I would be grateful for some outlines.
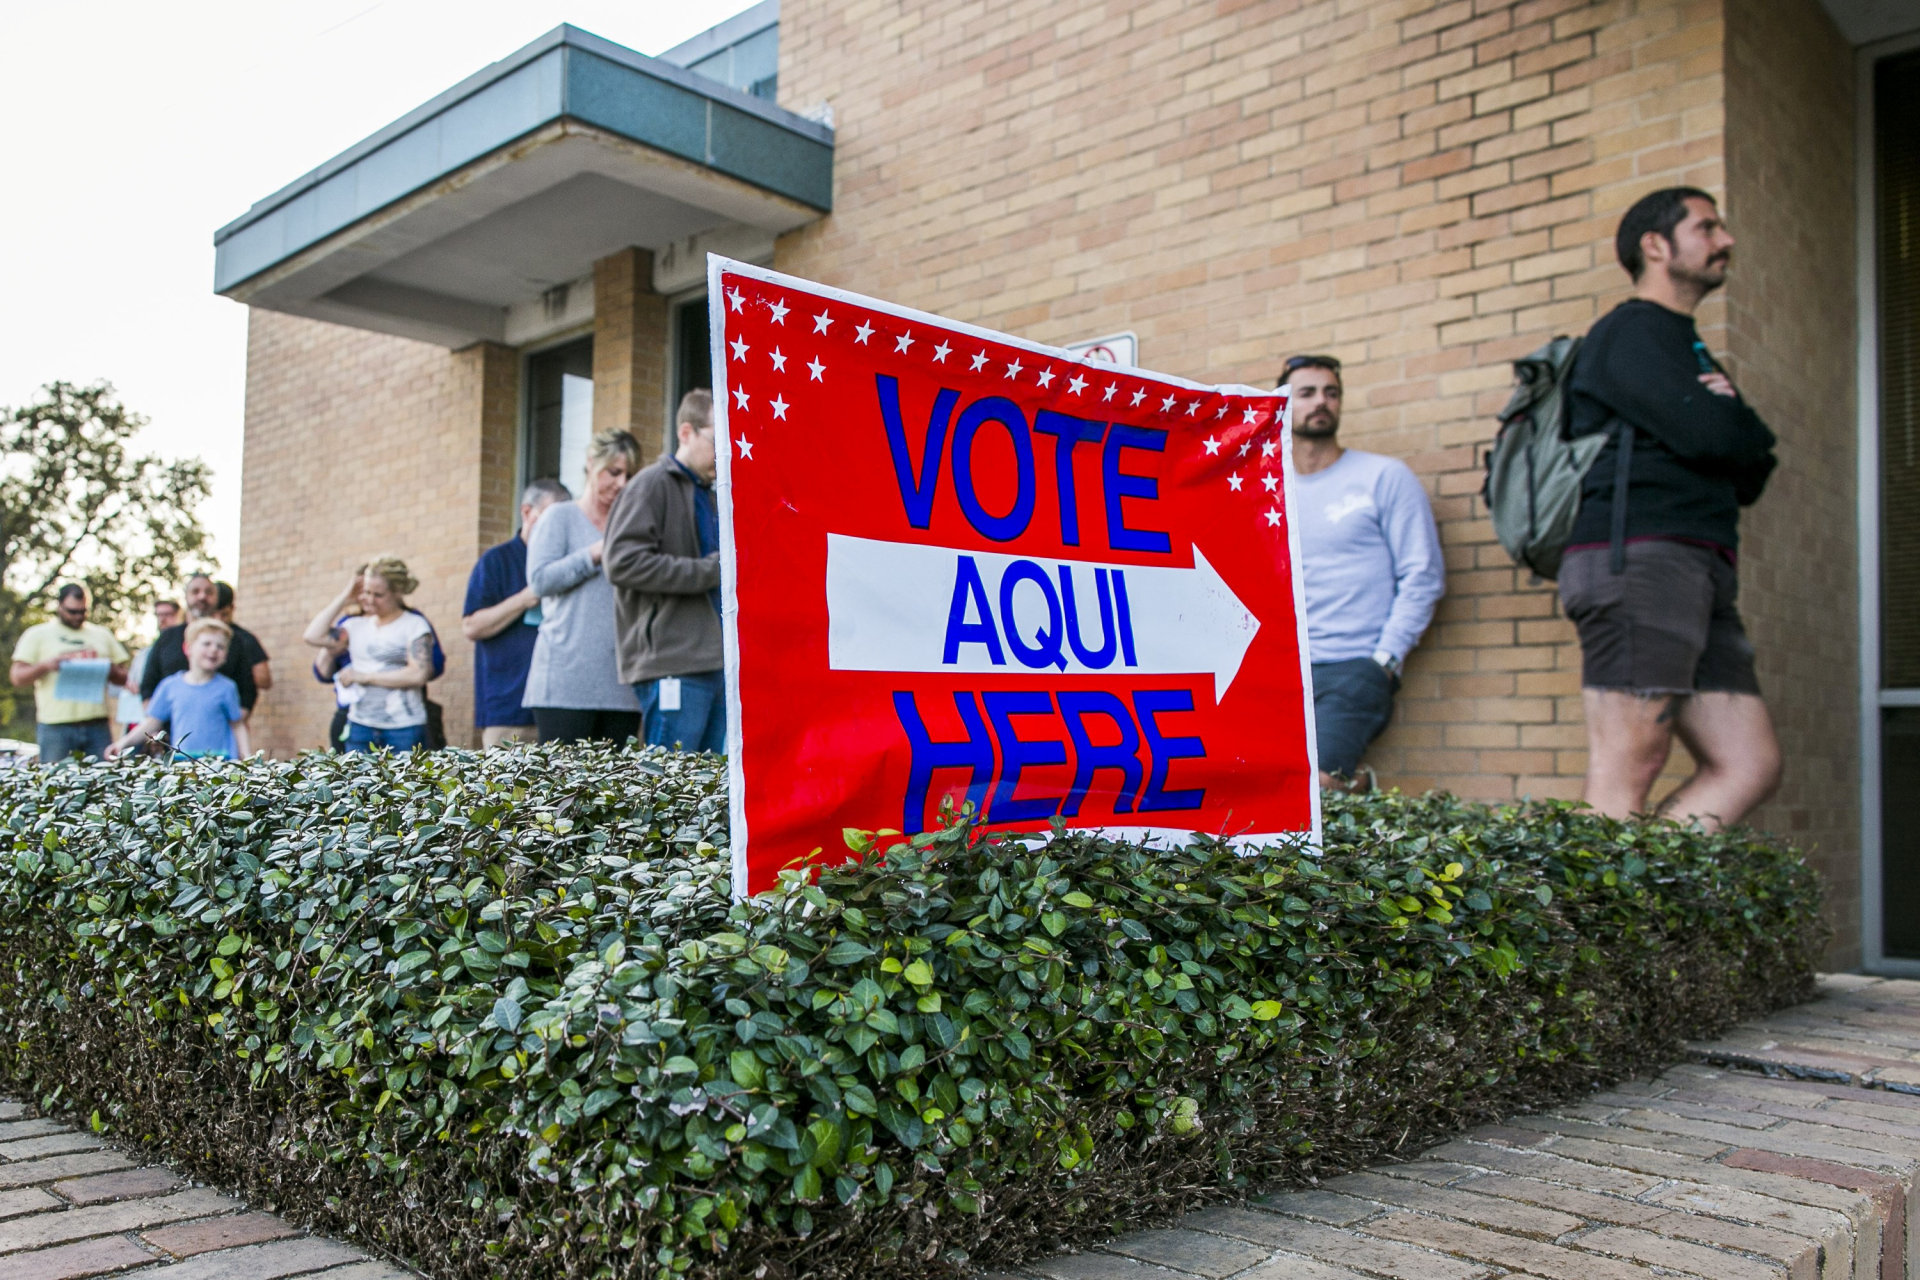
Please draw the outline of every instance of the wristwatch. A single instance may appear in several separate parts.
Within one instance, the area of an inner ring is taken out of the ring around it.
[[[1403,664],[1401,659],[1384,649],[1377,649],[1371,656],[1373,661],[1383,668],[1388,674],[1396,678],[1400,676]]]

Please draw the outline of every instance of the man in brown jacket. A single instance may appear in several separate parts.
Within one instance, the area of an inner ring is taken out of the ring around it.
[[[614,590],[620,678],[633,684],[642,708],[646,743],[693,751],[723,752],[726,744],[726,708],[720,604],[719,522],[713,487],[717,467],[711,392],[698,388],[685,395],[676,414],[677,449],[634,476],[615,501],[605,529],[603,568]]]

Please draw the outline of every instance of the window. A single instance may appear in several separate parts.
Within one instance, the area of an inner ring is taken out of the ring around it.
[[[670,413],[677,409],[681,399],[687,392],[696,388],[711,388],[713,383],[710,341],[710,320],[706,298],[702,297],[679,304],[674,310],[675,344],[676,354]]]
[[[527,399],[522,463],[523,483],[538,479],[556,478],[576,493],[583,482],[586,456],[593,428],[592,338],[587,337],[529,355],[526,370]]]

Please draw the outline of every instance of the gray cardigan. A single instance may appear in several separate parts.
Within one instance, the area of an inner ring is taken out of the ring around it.
[[[574,502],[552,505],[534,527],[527,551],[527,581],[541,597],[542,620],[529,671],[523,705],[530,708],[543,707],[638,712],[639,704],[631,686],[620,679],[616,666],[616,638],[613,591],[587,549],[603,535]]]

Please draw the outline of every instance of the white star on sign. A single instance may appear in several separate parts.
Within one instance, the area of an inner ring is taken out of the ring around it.
[[[951,349],[950,345],[943,342],[934,347],[934,357],[937,362],[944,362]]]
[[[729,345],[733,348],[735,360],[744,360],[750,348],[742,338],[736,337]]]
[[[1266,474],[1261,477],[1263,486],[1266,491],[1271,492],[1277,488],[1278,482],[1278,478],[1270,474]]]
[[[784,420],[789,405],[777,393],[770,404],[776,419]]]
[[[1084,377],[1077,375],[1069,382],[1069,391],[1076,395],[1080,394],[1084,389],[1087,383]]]
[[[1227,412],[1229,405],[1224,401],[1216,408],[1215,419],[1223,418]]]
[[[1175,402],[1176,397],[1170,393],[1163,401],[1161,405],[1161,411],[1165,412],[1169,411]]]
[[[1056,375],[1054,371],[1049,368],[1042,371],[1037,377],[1037,382],[1040,387],[1044,388],[1048,388]]]
[[[1006,372],[1004,376],[1009,379],[1017,378],[1018,373],[1022,371],[1023,367],[1016,357],[1016,360],[1007,366]]]
[[[989,359],[986,351],[982,351],[971,358],[971,371],[977,372],[981,370]]]
[[[905,353],[913,344],[915,340],[909,331],[896,338],[896,353]]]
[[[1251,449],[1251,442],[1246,442],[1239,447],[1237,456],[1244,457],[1250,453]]]
[[[1194,416],[1200,405],[1199,401],[1188,402],[1185,412],[1187,416]]]
[[[1267,522],[1269,526],[1277,526],[1281,520],[1281,513],[1276,509],[1271,509],[1264,513]]]
[[[1277,449],[1277,442],[1273,441],[1267,441],[1262,443],[1261,449],[1263,458],[1271,457]]]
[[[1259,411],[1257,407],[1249,405],[1243,410],[1243,423],[1252,423],[1256,421],[1259,415]]]
[[[856,343],[865,344],[873,332],[873,326],[863,321],[856,327]]]
[[[811,380],[817,381],[821,381],[825,366],[815,358],[809,362],[807,366],[810,371]]]
[[[822,312],[813,317],[815,334],[825,333],[833,321],[828,312],[823,308]]]
[[[750,459],[752,456],[752,447],[751,442],[744,436],[737,439],[736,442],[740,451],[740,456],[744,459]]]
[[[1105,389],[1102,397],[1103,401],[1110,401],[1119,389],[1117,384],[1109,384]]]
[[[771,318],[775,324],[784,324],[784,318],[790,309],[784,303],[776,302],[772,305]]]
[[[733,391],[737,407],[741,410],[745,410],[748,406],[749,396],[744,388],[736,387]]]
[[[1237,473],[1233,473],[1228,478],[1230,487],[1233,491],[1237,492],[1241,490],[1243,485],[1243,479],[1241,475]]]
[[[1217,438],[1211,437],[1203,442],[1207,455],[1217,455],[1220,447],[1220,442]]]
[[[1145,389],[1136,389],[1134,392],[1130,402],[1133,407],[1139,406],[1146,394]]]
[[[727,294],[733,310],[737,313],[743,311],[744,297],[736,287]]]
[[[771,354],[770,358],[776,371],[783,372],[786,358],[780,349],[776,348]]]

